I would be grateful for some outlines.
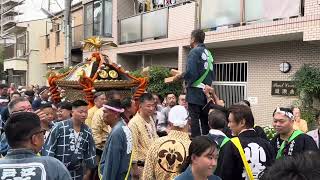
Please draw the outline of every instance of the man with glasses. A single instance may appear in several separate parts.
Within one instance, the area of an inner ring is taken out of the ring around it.
[[[20,97],[11,101],[8,105],[9,114],[11,115],[20,112],[33,112],[33,111],[32,107],[30,103],[26,98]],[[5,155],[9,149],[9,144],[8,146],[7,140],[5,134],[1,128],[0,143],[0,154]],[[33,113],[39,116],[40,120],[46,119],[45,118],[45,114],[43,113],[39,110],[38,110]]]
[[[54,180],[56,179],[71,180],[71,176],[65,166],[58,160],[52,157],[43,157],[35,155],[41,150],[44,142],[44,134],[45,130],[42,130],[40,124],[40,119],[35,113],[27,112],[18,112],[11,115],[7,121],[4,130],[9,144],[11,148],[5,158],[0,159],[0,180],[19,179],[39,179]]]

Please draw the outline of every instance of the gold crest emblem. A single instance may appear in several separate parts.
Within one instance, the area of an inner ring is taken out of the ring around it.
[[[109,76],[114,79],[117,78],[118,78],[118,73],[114,70],[110,70],[109,72]]]
[[[108,74],[106,70],[101,70],[99,73],[99,77],[103,78],[107,78],[108,76]]]
[[[174,173],[178,172],[180,168],[186,157],[186,150],[183,144],[174,140],[168,140],[161,144],[161,145],[158,152],[158,163],[161,168],[165,171],[167,172]]]

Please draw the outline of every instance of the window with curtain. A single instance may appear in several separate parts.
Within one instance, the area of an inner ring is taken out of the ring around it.
[[[87,38],[93,35],[93,3],[89,3],[84,6],[84,12],[85,10],[84,14],[85,18],[84,16],[84,37]]]
[[[112,0],[104,0],[103,4],[102,5],[101,0],[97,0],[92,2],[85,4],[84,9],[85,13],[84,14],[84,29],[85,35],[84,33],[85,38],[87,38],[93,36],[105,36],[110,37],[112,34]]]
[[[105,0],[104,9],[104,35],[110,37],[112,36],[112,0]]]

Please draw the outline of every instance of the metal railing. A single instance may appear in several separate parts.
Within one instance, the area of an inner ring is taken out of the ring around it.
[[[245,25],[245,24],[264,21],[271,21],[276,19],[280,19],[294,17],[303,16],[304,8],[303,0],[267,0],[222,0],[200,0],[200,11],[201,16],[200,25],[201,29],[215,29],[219,27],[224,27]]]
[[[143,41],[147,39],[153,39],[166,38],[168,35],[168,22],[169,8],[162,8],[164,9],[157,10],[150,12],[141,14],[124,19],[120,20],[120,43],[122,44],[135,42],[139,42]]]
[[[213,82],[213,86],[215,89],[217,93],[218,97],[219,97],[225,101],[225,104],[227,108],[231,105],[247,98],[247,88],[248,66],[248,62],[226,62],[224,63],[216,63],[214,64],[215,74],[215,81]]]
[[[73,27],[72,28],[72,48],[77,48],[81,47],[81,42],[84,38],[84,32],[83,25],[78,25]]]
[[[7,16],[9,17],[4,17],[2,21],[3,26],[4,25],[12,21],[14,22],[15,20],[14,16]]]
[[[0,4],[4,4],[11,1],[17,3],[19,3],[23,1],[24,0],[4,0],[0,2],[2,3]]]

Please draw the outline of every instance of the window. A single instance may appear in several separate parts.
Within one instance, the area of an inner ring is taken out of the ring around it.
[[[24,33],[24,34],[18,37],[17,38],[16,49],[17,47],[16,51],[16,55],[17,57],[21,57],[26,55],[26,33]]]
[[[111,37],[112,35],[112,0],[106,0],[104,6],[104,22],[103,20],[104,24],[104,35],[107,36]]]
[[[48,33],[46,36],[46,48],[50,48],[50,37]]]
[[[248,67],[248,63],[246,62],[228,62],[224,63],[215,63],[214,67],[215,71],[215,80],[213,83],[213,85],[219,98],[224,100],[225,102],[225,106],[228,107],[233,104],[245,99],[246,99],[247,95],[247,83]]]
[[[60,30],[59,30],[57,31],[56,32],[56,46],[60,45]]]
[[[112,0],[103,0],[101,4],[101,0],[97,0],[90,3],[87,3],[84,7],[85,12],[84,15],[84,29],[85,35],[84,33],[85,38],[87,38],[91,36],[106,36],[110,37],[112,33]]]

